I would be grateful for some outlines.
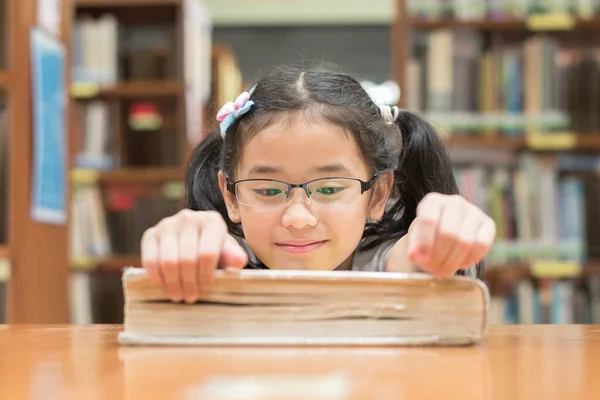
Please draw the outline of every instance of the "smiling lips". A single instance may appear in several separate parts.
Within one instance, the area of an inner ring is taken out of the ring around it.
[[[287,252],[294,254],[298,254],[307,253],[315,250],[321,247],[328,242],[325,240],[323,241],[293,241],[281,243],[276,243],[277,246]]]

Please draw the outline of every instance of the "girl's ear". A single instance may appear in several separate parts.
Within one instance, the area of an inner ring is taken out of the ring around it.
[[[221,192],[224,199],[228,214],[230,220],[234,223],[240,223],[241,220],[238,207],[233,194],[227,190],[225,176],[221,169],[218,173],[218,181]]]
[[[379,220],[383,217],[389,197],[393,188],[394,180],[394,173],[387,173],[381,176],[380,176],[373,188],[374,191],[371,200],[368,215],[369,219],[373,221]]]

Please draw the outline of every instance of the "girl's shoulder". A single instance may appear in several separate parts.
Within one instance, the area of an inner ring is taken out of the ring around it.
[[[367,238],[355,252],[353,258],[351,270],[361,271],[384,272],[385,270],[387,260],[392,249],[399,239],[397,238],[387,241],[373,247],[367,246],[370,241],[375,240],[375,238]]]

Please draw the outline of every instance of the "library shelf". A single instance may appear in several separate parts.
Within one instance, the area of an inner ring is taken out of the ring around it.
[[[508,19],[500,19],[496,20],[490,19],[465,20],[449,19],[438,19],[434,20],[418,19],[412,19],[410,22],[410,27],[415,30],[421,30],[425,31],[439,29],[462,29],[466,28],[484,31],[525,31],[530,30],[526,19]],[[588,19],[576,19],[573,28],[563,29],[568,31],[577,30],[600,30],[600,17]],[[545,29],[536,29],[536,31],[547,31],[560,30],[562,29],[549,27]]]
[[[124,168],[112,170],[101,171],[82,169],[73,169],[71,172],[71,180],[74,184],[97,183],[103,184],[126,183],[161,183],[173,181],[183,181],[184,177],[184,172],[181,168],[171,167],[141,167],[139,168]]]
[[[74,0],[76,7],[99,7],[103,8],[110,7],[131,7],[154,6],[173,6],[181,4],[181,0]]]
[[[485,280],[501,280],[505,282],[510,282],[514,283],[520,280],[532,278],[534,277],[531,270],[531,264],[527,262],[510,262],[512,263],[507,263],[500,266],[488,266],[485,271]],[[600,274],[600,260],[591,260],[584,263],[581,267],[581,273],[576,277],[583,277],[583,278],[595,275]]]
[[[70,264],[73,270],[86,271],[120,272],[124,267],[142,267],[140,256],[132,255],[115,255],[96,259],[92,258],[86,259],[71,260]]]
[[[98,261],[96,265],[96,269],[100,271],[111,272],[120,272],[123,268],[128,267],[142,267],[141,258],[139,255],[124,255],[122,256],[114,256],[105,258]]]
[[[494,134],[490,135],[484,134],[479,135],[461,134],[452,134],[447,137],[444,140],[445,145],[450,148],[490,148],[516,151],[524,149],[526,145],[524,138],[515,138]]]
[[[559,135],[555,137],[551,134],[540,135],[540,140],[528,140],[523,137],[511,137],[498,134],[452,134],[442,139],[448,148],[472,148],[495,149],[518,151],[526,150],[537,151],[600,151],[600,132],[579,132],[574,134],[574,140],[567,143],[556,142],[555,140]]]
[[[79,83],[73,83],[71,86],[71,96],[77,99],[92,99],[102,97],[137,98],[140,97],[168,97],[184,95],[184,85],[176,81],[133,81],[131,82],[121,82],[114,85],[106,86],[101,86],[93,84]]]

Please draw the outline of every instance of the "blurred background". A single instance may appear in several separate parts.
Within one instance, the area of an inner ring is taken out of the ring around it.
[[[499,237],[488,258],[484,279],[492,291],[491,323],[600,323],[600,187],[598,178],[600,147],[600,0],[95,0],[1,0],[0,9],[0,322],[121,323],[123,302],[120,275],[124,266],[140,266],[140,240],[144,230],[181,209],[185,164],[190,150],[216,126],[214,117],[219,107],[253,85],[269,67],[283,62],[331,62],[359,79],[375,99],[420,113],[437,126],[450,152],[462,194],[495,218]]]

